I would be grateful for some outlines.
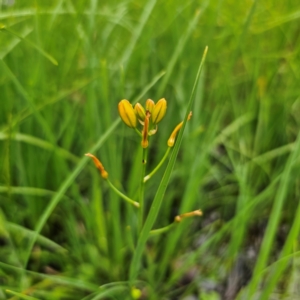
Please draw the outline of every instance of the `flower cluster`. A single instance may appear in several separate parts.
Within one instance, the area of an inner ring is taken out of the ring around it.
[[[143,148],[148,148],[148,137],[156,133],[158,128],[157,124],[162,120],[166,113],[167,106],[167,102],[165,98],[161,98],[156,104],[153,100],[149,99],[146,102],[145,109],[140,103],[136,103],[134,108],[128,100],[124,99],[119,102],[118,106],[118,110],[121,118],[126,125],[132,128],[136,129],[139,123],[143,126],[142,133],[141,131],[142,140],[141,144]]]
[[[161,98],[156,104],[153,100],[149,99],[146,102],[145,109],[140,103],[136,103],[134,107],[132,105],[128,100],[124,99],[119,102],[118,107],[119,114],[123,122],[129,127],[137,129],[138,123],[140,123],[143,127],[141,134],[142,138],[141,144],[143,148],[147,148],[149,143],[148,142],[148,137],[156,133],[158,128],[157,124],[163,119],[166,113],[167,107],[167,102],[165,98]],[[180,122],[175,128],[171,134],[167,142],[168,147],[173,147],[176,139],[176,137],[184,122]],[[191,111],[187,119],[190,120],[192,113]]]

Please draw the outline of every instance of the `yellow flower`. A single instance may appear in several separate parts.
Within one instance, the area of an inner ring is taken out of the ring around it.
[[[146,101],[146,110],[150,112],[152,115],[153,110],[155,106],[155,104],[153,100],[149,99]]]
[[[139,103],[136,103],[135,107],[134,108],[135,112],[139,119],[139,120],[144,121],[146,114],[144,107]]]
[[[132,128],[136,128],[137,124],[137,118],[134,110],[131,104],[128,100],[124,99],[120,101],[118,105],[118,110],[121,118],[124,123],[128,126]]]
[[[162,98],[157,102],[152,111],[152,115],[151,116],[153,124],[157,124],[162,120],[166,113],[167,106],[167,102],[165,98]]]
[[[144,107],[139,103],[135,104],[134,109],[128,100],[124,99],[119,102],[118,107],[119,114],[123,122],[128,126],[136,129],[137,133],[142,136],[142,147],[147,149],[148,145],[148,137],[156,133],[158,129],[157,124],[162,120],[166,113],[167,106],[167,102],[165,98],[161,98],[156,104],[153,100],[147,98],[146,104]],[[138,131],[137,126],[138,121],[143,127],[141,132]]]

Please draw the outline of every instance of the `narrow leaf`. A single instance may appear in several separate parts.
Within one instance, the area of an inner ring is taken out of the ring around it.
[[[190,98],[188,103],[183,125],[180,131],[175,145],[171,155],[170,160],[168,164],[160,184],[157,191],[149,212],[148,216],[142,229],[138,242],[130,267],[130,274],[129,276],[131,281],[135,280],[138,274],[141,259],[143,251],[151,230],[156,219],[171,175],[180,146],[182,140],[184,129],[186,125],[190,111],[192,107],[194,96],[195,91],[205,59],[207,53],[208,47],[206,47],[203,54],[202,58],[196,77]]]

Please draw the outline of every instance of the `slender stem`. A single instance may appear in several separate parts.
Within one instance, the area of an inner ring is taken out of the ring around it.
[[[142,133],[136,128],[134,128],[137,134],[141,137],[142,137]]]
[[[152,172],[148,174],[148,175],[144,177],[143,182],[144,180],[144,183],[150,179],[159,169],[165,161],[168,156],[169,153],[171,149],[171,147],[168,147],[166,152],[165,153],[163,157],[159,163]]]
[[[110,181],[109,179],[106,179],[107,182],[114,192],[126,201],[131,204],[138,208],[140,207],[140,204],[137,202],[131,199],[118,190]]]
[[[164,233],[168,231],[172,228],[174,227],[174,225],[178,224],[178,222],[174,222],[164,227],[157,229],[152,230],[150,231],[150,235],[152,236]]]
[[[199,210],[197,210],[185,213],[178,215],[174,218],[174,222],[164,227],[157,229],[152,230],[150,231],[150,235],[155,235],[163,233],[169,231],[174,225],[179,224],[182,220],[183,219],[190,217],[198,216],[202,216],[202,212],[199,208]]]
[[[146,169],[147,159],[147,148],[143,148],[142,159],[142,169],[140,186],[139,195],[140,212],[139,215],[139,226],[141,230],[143,225],[144,219],[144,191],[145,187],[144,178]]]

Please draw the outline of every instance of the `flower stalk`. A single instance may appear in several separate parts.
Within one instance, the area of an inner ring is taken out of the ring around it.
[[[183,122],[180,122],[175,128],[171,134],[167,142],[168,147],[166,152],[162,159],[159,163],[151,173],[144,177],[144,182],[148,181],[160,168],[163,164],[167,158],[169,154],[170,150],[174,145],[176,140],[176,138],[183,124]],[[166,103],[164,106],[163,103],[165,101],[166,101],[163,97],[157,104],[161,111],[162,110],[166,109]],[[190,120],[192,116],[192,112],[190,112],[188,116],[188,120]],[[160,105],[158,105],[160,101],[161,101]],[[159,121],[160,121],[159,117],[158,120]],[[165,112],[161,113],[164,114]]]
[[[99,170],[102,178],[105,179],[108,184],[113,191],[123,199],[127,202],[133,205],[138,208],[140,207],[140,204],[137,202],[131,199],[125,195],[114,186],[108,178],[108,174],[103,165],[97,157],[89,153],[85,154],[85,156],[87,156],[93,159],[95,165]]]
[[[142,159],[142,165],[141,178],[139,192],[139,202],[140,206],[139,215],[139,227],[141,231],[144,221],[144,198],[145,184],[144,179],[143,181],[146,172],[147,156],[147,148],[143,148]]]
[[[137,202],[131,199],[121,192],[113,185],[109,179],[106,180],[111,189],[119,196],[126,201],[134,206],[138,208],[140,208],[140,204]]]
[[[177,215],[174,219],[173,223],[170,224],[164,227],[157,229],[152,230],[150,231],[150,235],[152,236],[164,233],[168,231],[173,228],[176,224],[180,223],[183,219],[191,217],[200,216],[204,215],[203,214],[201,210],[197,210],[190,212],[179,215]]]
[[[145,176],[143,180],[144,182],[144,183],[148,181],[160,168],[163,164],[167,158],[170,152],[171,148],[172,147],[168,147],[166,152],[165,153],[163,157],[156,167],[154,168],[152,172]]]

